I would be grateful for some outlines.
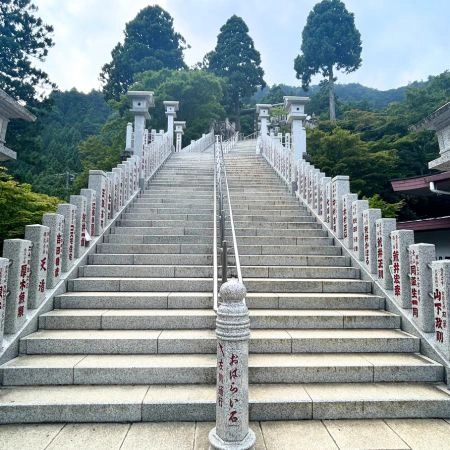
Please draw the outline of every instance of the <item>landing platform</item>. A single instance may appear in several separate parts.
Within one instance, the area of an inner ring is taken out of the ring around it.
[[[450,449],[450,421],[438,419],[387,419],[385,420],[347,420],[254,422],[250,425],[258,438],[255,450],[336,449],[334,450],[360,449],[383,450],[392,449],[413,450]],[[191,422],[169,423],[98,423],[84,424],[0,425],[0,450],[59,450],[63,449],[128,450],[134,449],[161,450],[208,450],[208,433],[215,424],[206,422]]]

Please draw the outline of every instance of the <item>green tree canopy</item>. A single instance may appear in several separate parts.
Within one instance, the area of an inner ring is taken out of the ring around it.
[[[53,46],[53,41],[51,35],[53,31],[52,27],[43,23],[42,19],[36,16],[38,9],[30,0],[0,0],[0,88],[17,100],[25,101],[29,106],[35,104],[38,98],[42,96],[46,88],[54,88],[55,84],[51,83],[47,74],[33,65],[33,60],[43,61],[47,55],[49,48]],[[42,92],[37,92],[37,87],[41,88]]]
[[[308,16],[307,21],[302,33],[302,43],[301,48],[302,54],[297,56],[294,63],[297,78],[301,78],[303,88],[307,89],[311,81],[312,76],[320,72],[328,81],[330,113],[330,120],[334,121],[336,117],[335,111],[334,88],[335,77],[334,70],[342,70],[349,73],[358,69],[361,64],[361,36],[354,23],[354,15],[348,12],[343,2],[339,0],[324,0],[316,4]]]
[[[118,43],[111,52],[112,60],[103,66],[100,76],[103,85],[103,91],[106,99],[114,98],[118,100],[121,94],[125,93],[133,81],[135,74],[150,70],[159,70],[163,68],[178,69],[186,67],[183,58],[183,51],[186,47],[184,38],[180,34],[175,32],[173,26],[173,17],[158,5],[143,8],[133,20],[126,24],[124,33],[125,37],[123,44]]]
[[[214,50],[206,55],[205,59],[208,70],[216,75],[225,79],[227,83],[226,96],[226,101],[239,130],[240,124],[239,117],[240,109],[243,99],[249,97],[256,92],[258,86],[265,86],[263,69],[260,67],[261,61],[260,54],[255,48],[252,38],[248,34],[249,30],[243,19],[233,14],[221,28],[217,40],[217,44]]]

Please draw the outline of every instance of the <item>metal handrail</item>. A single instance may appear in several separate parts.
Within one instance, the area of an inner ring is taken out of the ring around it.
[[[221,136],[216,136],[215,153],[218,158],[219,164],[216,164],[216,167],[219,166],[219,174],[220,178],[219,183],[220,207],[221,211],[221,232],[222,262],[222,278],[225,282],[227,278],[227,265],[228,267],[227,258],[227,242],[224,238],[225,223],[224,225],[225,218],[223,211],[223,202],[222,179],[221,173],[223,170],[223,178],[225,186],[225,192],[228,203],[228,210],[231,230],[231,234],[235,259],[235,265],[238,279],[242,284],[242,275],[239,255],[236,236],[228,183],[227,174],[224,162],[224,157],[223,144]],[[225,144],[226,148],[230,144],[234,144],[237,140],[237,132]],[[216,148],[217,144],[220,144],[220,153]]]
[[[213,191],[214,195],[213,205],[214,209],[213,226],[213,308],[216,312],[218,308],[218,274],[217,251],[217,189],[216,185],[217,181],[217,176],[216,159],[214,154],[214,187]]]

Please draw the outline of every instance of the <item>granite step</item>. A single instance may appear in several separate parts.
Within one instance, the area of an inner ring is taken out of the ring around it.
[[[213,261],[212,255],[208,254],[94,254],[89,256],[89,265],[134,265],[132,264],[141,265],[212,265]],[[334,257],[337,258],[344,258],[342,257]]]
[[[141,254],[162,254],[166,253],[179,254],[190,254],[194,253],[207,254],[212,255],[212,238],[209,244],[127,244],[105,243],[97,244],[97,252],[105,254],[118,253],[128,254],[132,253]]]
[[[182,308],[199,309],[203,308],[210,309],[213,304],[212,294],[208,292],[68,292],[55,298],[55,308],[78,309],[132,309],[167,308],[171,309]],[[247,306],[251,309],[292,309],[296,310],[319,309],[342,309],[375,310],[384,308],[384,298],[370,294],[332,293],[269,293],[247,293],[246,300]]]
[[[39,329],[44,330],[128,330],[189,329],[215,329],[216,315],[213,310],[199,309],[153,309],[145,310],[123,309],[119,310],[97,309],[56,309],[39,316]],[[356,329],[360,328],[371,329],[392,329],[400,327],[400,316],[388,312],[377,310],[373,311],[343,310],[271,310],[257,309],[250,312],[251,330],[262,329]]]
[[[169,385],[97,385],[3,387],[0,391],[0,422],[5,424],[12,423],[37,423],[54,422],[56,417],[59,422],[106,422],[175,421],[182,417],[184,421],[215,421],[216,388],[210,384],[193,385],[189,384]],[[336,383],[286,384],[251,384],[249,388],[249,418],[253,421],[269,420],[334,419],[423,418],[448,418],[450,414],[450,394],[443,383],[387,383],[379,382],[343,384]]]
[[[153,235],[164,235],[168,236],[179,235],[193,236],[202,235],[206,233],[213,235],[213,227],[209,228],[177,227],[173,227],[167,226],[165,227],[116,227],[112,229],[112,234],[121,235],[137,235],[135,236],[146,235],[148,236]]]
[[[135,264],[109,265],[93,265],[83,266],[79,268],[78,276],[82,277],[96,278],[107,277],[138,278],[143,278],[150,277],[154,278],[158,277],[181,278],[187,278],[191,277],[200,278],[213,278],[213,267],[211,262],[209,265],[196,265],[174,264],[168,265],[156,264]]]
[[[21,355],[0,367],[4,386],[61,385],[122,385],[211,384],[215,383],[217,359],[214,354],[158,355]],[[393,382],[430,383],[440,382],[444,367],[419,354],[363,353],[359,354],[345,353],[331,353],[326,355],[304,354],[249,354],[249,383],[366,383]]]
[[[202,235],[138,235],[116,234],[112,234],[104,237],[103,241],[104,243],[125,244],[178,244],[211,244],[213,237],[213,232],[212,229],[210,233],[206,232]]]
[[[159,219],[147,220],[139,220],[121,219],[117,221],[117,226],[122,227],[185,227],[200,228],[213,228],[213,221],[211,215],[210,220],[201,221],[197,220],[163,220]]]
[[[25,354],[157,354],[215,353],[217,344],[214,330],[204,329],[200,330],[40,330],[20,340],[20,353]],[[292,330],[274,329],[257,329],[252,331],[249,346],[250,353],[376,353],[384,352],[399,353],[417,353],[420,349],[420,339],[398,329],[296,329]]]
[[[239,245],[238,247],[239,255],[322,255],[341,256],[342,252],[340,248],[332,245]],[[113,244],[98,244],[103,247],[103,246],[107,245],[111,246]]]

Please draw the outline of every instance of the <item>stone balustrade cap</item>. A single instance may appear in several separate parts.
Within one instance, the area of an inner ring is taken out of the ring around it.
[[[241,302],[245,297],[247,292],[245,286],[236,279],[231,279],[223,284],[220,289],[220,297],[222,302],[228,303]]]

